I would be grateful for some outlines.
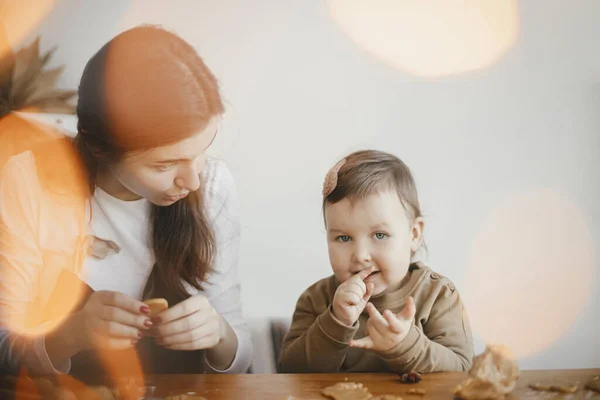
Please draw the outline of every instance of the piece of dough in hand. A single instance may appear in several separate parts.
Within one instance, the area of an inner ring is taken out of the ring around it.
[[[165,310],[168,309],[168,301],[162,298],[158,298],[156,299],[149,299],[144,301],[144,302],[150,309],[150,317],[153,317]]]

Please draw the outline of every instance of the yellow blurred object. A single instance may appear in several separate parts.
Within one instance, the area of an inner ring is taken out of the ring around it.
[[[0,0],[0,25],[3,25],[3,30],[8,41],[14,45],[20,44],[25,40],[34,32],[53,9],[57,1],[55,0]],[[0,47],[0,58],[2,58],[4,47]]]
[[[516,42],[518,30],[518,11],[517,0],[431,0],[427,1],[417,0],[329,0],[330,13],[346,35],[363,49],[390,65],[414,75],[424,77],[439,77],[459,74],[489,67],[499,60]]]
[[[474,330],[488,343],[504,343],[518,359],[530,356],[551,347],[560,337],[572,327],[589,298],[593,280],[594,244],[585,216],[573,201],[563,193],[549,189],[538,189],[512,195],[492,209],[474,238],[465,275],[465,289],[463,293]]]

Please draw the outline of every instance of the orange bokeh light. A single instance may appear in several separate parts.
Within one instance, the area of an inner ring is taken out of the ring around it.
[[[517,0],[451,0],[373,0],[369,1],[355,0],[329,0],[330,13],[345,34],[363,49],[390,65],[414,75],[424,77],[436,77],[453,75],[489,67],[499,60],[516,42],[518,30],[518,13]]]
[[[85,255],[87,226],[86,205],[89,199],[89,189],[78,156],[69,142],[49,126],[26,119],[14,112],[0,118],[0,169],[7,164],[10,156],[29,150],[35,155],[37,177],[28,183],[31,188],[42,188],[45,201],[40,203],[38,212],[44,215],[46,223],[51,222],[54,232],[51,240],[46,240],[53,246],[31,251],[26,244],[37,239],[27,227],[27,221],[22,219],[21,209],[31,206],[30,199],[6,195],[3,199],[3,218],[0,222],[0,275],[4,284],[0,284],[0,295],[2,302],[0,317],[3,327],[19,334],[30,336],[44,335],[56,329],[77,307],[86,293],[85,288],[76,275],[82,268]],[[94,349],[105,370],[111,377],[122,398],[128,400],[137,400],[144,388],[142,368],[135,347],[121,350]],[[78,393],[80,398],[101,399],[99,392],[67,375],[59,375],[54,387],[68,393]],[[24,369],[16,384],[16,398],[27,398],[38,390],[35,382],[30,379]],[[32,282],[24,283],[35,273]],[[37,250],[41,255],[39,260],[36,256]]]
[[[55,6],[56,0],[4,0],[0,2],[0,31],[4,30],[5,38],[16,50],[26,40],[28,36],[36,30],[41,22]],[[7,49],[0,38],[0,58],[4,57],[4,53]]]
[[[583,216],[576,206],[562,194],[549,190],[538,190],[515,196],[502,204],[492,212],[473,242],[465,282],[465,297],[474,328],[487,343],[501,343],[509,347],[518,358],[532,355],[549,347],[569,329],[586,303],[591,288],[592,266],[592,241]]]
[[[16,172],[4,177],[7,190],[12,192],[4,194],[2,208],[4,217],[0,223],[0,271],[4,284],[0,285],[3,305],[0,311],[2,322],[10,329],[25,335],[39,335],[51,331],[69,315],[81,299],[83,287],[76,280],[65,282],[66,286],[57,291],[55,287],[63,268],[77,274],[82,265],[84,247],[73,248],[79,243],[83,247],[87,223],[85,207],[89,191],[83,174],[80,170],[79,161],[71,145],[49,126],[27,120],[13,112],[0,118],[0,168],[4,168],[11,156],[30,150],[34,155],[37,177],[29,182],[19,182],[22,176]],[[16,194],[13,185],[29,184],[32,191],[29,195],[34,198],[40,194],[33,191],[36,187],[55,201],[40,201],[39,212],[46,213],[44,221],[55,230],[51,240],[45,241],[52,247],[33,250],[28,247],[36,239],[24,219],[23,212],[33,199],[23,199]],[[67,255],[69,251],[78,253],[79,258],[73,259]],[[49,298],[53,300],[51,305],[46,304]],[[33,306],[40,300],[39,306]]]

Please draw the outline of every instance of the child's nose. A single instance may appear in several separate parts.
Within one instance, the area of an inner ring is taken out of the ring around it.
[[[357,262],[361,263],[366,262],[370,262],[371,260],[371,254],[370,250],[367,246],[361,245],[357,245],[355,249],[354,255]]]

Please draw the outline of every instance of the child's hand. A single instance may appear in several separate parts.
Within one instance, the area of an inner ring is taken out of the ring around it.
[[[338,287],[335,293],[332,306],[334,316],[341,322],[351,327],[358,319],[365,307],[372,293],[374,285],[371,283],[365,284],[364,280],[368,275],[374,271],[374,267],[370,267],[357,273]]]
[[[413,323],[416,312],[416,308],[412,297],[408,297],[406,301],[404,310],[396,315],[389,310],[385,310],[382,316],[372,303],[368,303],[366,307],[370,317],[367,323],[367,336],[363,338],[351,341],[349,346],[353,347],[373,350],[378,352],[387,351],[395,347],[406,338]]]

